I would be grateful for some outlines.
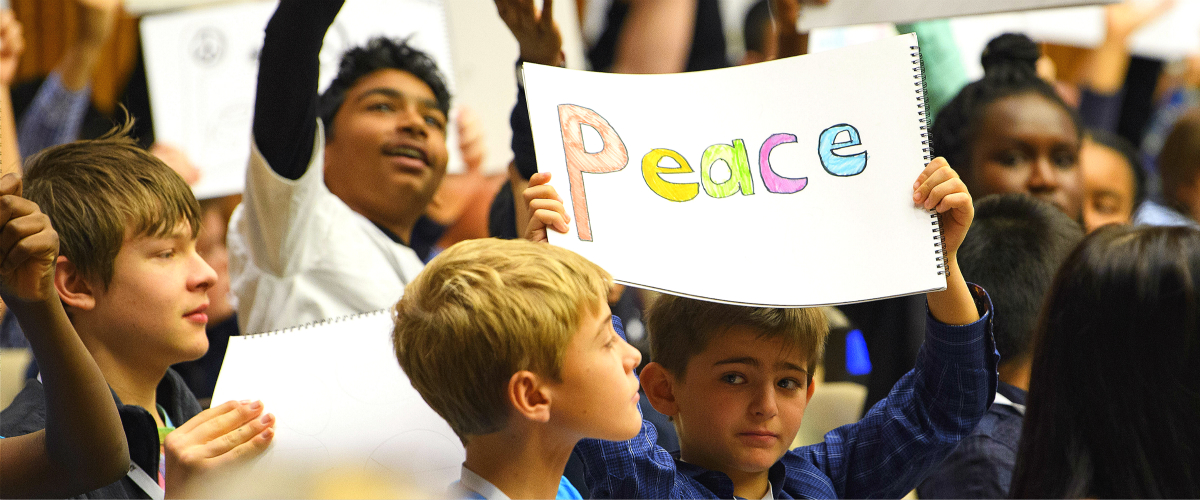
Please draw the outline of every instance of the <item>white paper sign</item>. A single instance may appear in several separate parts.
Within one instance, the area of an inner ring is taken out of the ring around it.
[[[572,219],[567,235],[551,232],[550,242],[578,252],[611,272],[617,280],[630,285],[725,302],[779,306],[807,306],[862,301],[940,289],[946,284],[939,272],[938,233],[930,214],[912,204],[912,185],[924,165],[923,110],[914,34],[823,53],[728,69],[671,75],[616,75],[525,65],[525,77],[539,170],[553,173],[551,184],[563,198]]]
[[[993,13],[1108,3],[1114,3],[1118,0],[1009,0],[1000,2],[992,0],[836,0],[822,6],[805,6],[801,11],[799,22],[800,29],[805,32],[814,28],[887,22],[902,23],[924,20]]]
[[[259,1],[143,17],[141,30],[156,140],[178,146],[201,171],[201,180],[193,188],[197,197],[202,199],[239,193],[244,189],[245,168],[249,157],[251,130],[259,51],[263,40],[263,31],[276,6],[275,1]],[[321,89],[325,88],[336,75],[337,63],[344,51],[379,35],[402,38],[413,34],[412,43],[432,55],[449,79],[451,63],[441,0],[347,0],[327,35],[321,54]],[[452,162],[458,159],[457,148],[449,148]],[[456,144],[456,136],[450,136],[447,143]]]
[[[379,311],[349,320],[336,320],[276,333],[231,337],[213,398],[215,405],[230,400],[262,400],[265,410],[276,415],[276,433],[270,447],[253,466],[267,472],[299,468],[311,472],[337,468],[358,468],[372,475],[384,477],[401,476],[426,493],[439,494],[458,478],[465,453],[454,431],[424,402],[394,358],[391,336],[393,325],[389,311]]]

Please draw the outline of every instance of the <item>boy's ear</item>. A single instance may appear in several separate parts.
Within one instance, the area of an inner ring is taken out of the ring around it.
[[[661,414],[671,417],[676,416],[679,412],[674,393],[675,380],[674,375],[667,371],[660,363],[650,362],[642,370],[640,374],[641,384],[649,402]]]
[[[549,390],[538,375],[527,370],[521,370],[511,376],[509,381],[507,395],[509,402],[520,417],[532,421],[543,423],[548,422],[550,418],[550,405],[551,399]]]
[[[82,310],[91,310],[95,305],[95,300],[91,286],[74,265],[65,256],[59,255],[56,261],[54,281],[56,289],[64,305]]]
[[[808,379],[806,399],[806,404],[811,401],[811,399],[814,393],[815,387],[815,382],[812,376],[809,376]]]

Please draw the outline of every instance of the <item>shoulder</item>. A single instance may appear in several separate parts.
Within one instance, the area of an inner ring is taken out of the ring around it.
[[[0,436],[12,437],[31,433],[45,428],[46,422],[46,406],[43,385],[35,379],[31,379],[17,395],[7,408],[0,412]]]

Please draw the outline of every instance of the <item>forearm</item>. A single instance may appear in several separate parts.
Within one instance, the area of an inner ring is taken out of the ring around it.
[[[685,69],[692,42],[698,0],[635,0],[631,2],[616,49],[616,55],[611,71],[617,73],[661,74],[681,72]]]
[[[285,0],[280,3],[266,28],[260,59],[253,124],[253,134],[259,150],[275,172],[289,179],[299,179],[305,171],[313,153],[312,149],[317,128],[318,100],[319,54],[325,34],[342,6],[344,0],[323,0],[319,3],[306,0]]]
[[[22,156],[27,157],[46,148],[77,140],[90,99],[90,90],[73,91],[67,87],[59,73],[53,72],[44,80],[30,104],[22,114],[22,118],[17,130],[17,137]]]
[[[20,175],[20,158],[16,127],[11,100],[11,94],[8,86],[0,83],[0,177],[12,173]]]
[[[1127,48],[1127,42],[1123,37],[1115,40],[1106,40],[1098,47],[1091,51],[1085,65],[1087,72],[1084,78],[1084,84],[1096,93],[1108,95],[1115,94],[1123,87],[1130,59],[1130,54]]]
[[[46,494],[76,495],[118,480],[126,471],[130,459],[122,425],[112,395],[100,370],[71,325],[60,301],[56,297],[50,300],[30,303],[12,301],[8,304],[24,327],[33,352],[39,364],[46,401],[46,426],[44,436],[44,454],[37,457],[42,474],[60,490]]]
[[[949,325],[965,325],[975,322],[980,318],[970,291],[962,275],[957,262],[956,253],[952,253],[945,256],[945,265],[947,288],[942,291],[927,293],[927,299],[929,310],[932,316],[942,323]]]

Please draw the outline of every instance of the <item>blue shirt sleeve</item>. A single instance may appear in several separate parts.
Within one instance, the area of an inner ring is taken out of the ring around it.
[[[19,149],[22,157],[28,157],[44,149],[77,140],[88,106],[91,93],[90,86],[77,91],[71,91],[64,86],[57,71],[50,73],[39,88],[32,102],[22,115],[18,129]]]
[[[918,489],[918,496],[923,499],[959,498],[968,499],[1007,498],[1015,459],[1015,449],[988,436],[972,435],[962,441],[954,451]]]
[[[796,449],[783,459],[811,462],[832,481],[834,489],[840,498],[900,498],[917,486],[953,449],[957,443],[969,434],[988,409],[996,393],[998,356],[991,336],[991,301],[981,287],[970,285],[982,319],[970,324],[958,326],[942,324],[930,315],[927,319],[926,339],[918,355],[916,366],[897,383],[886,398],[875,405],[859,422],[838,428],[826,434],[824,442]]]

